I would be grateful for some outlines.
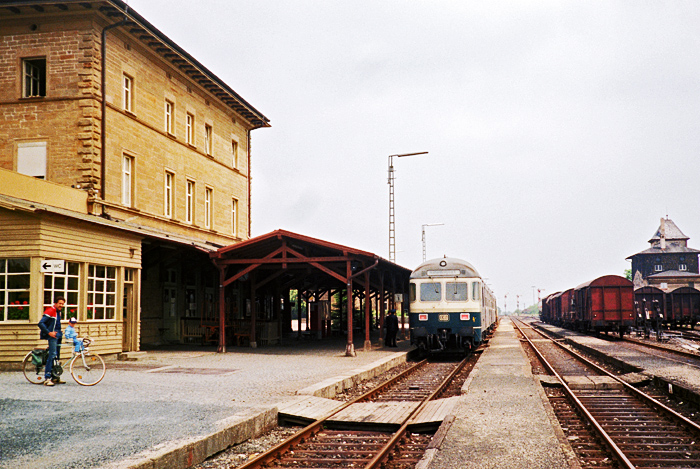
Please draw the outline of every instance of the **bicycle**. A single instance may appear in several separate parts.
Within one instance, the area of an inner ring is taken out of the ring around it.
[[[85,386],[92,386],[98,384],[105,377],[106,370],[104,361],[100,355],[89,351],[88,347],[93,341],[86,337],[83,341],[83,346],[81,352],[72,351],[72,356],[69,362],[69,368],[72,378],[79,384]],[[33,384],[42,384],[45,380],[45,367],[48,356],[48,348],[46,349],[35,349],[31,351],[24,357],[22,365],[23,373],[26,379]],[[56,380],[60,379],[63,369],[60,361],[56,356],[52,370],[52,379]]]

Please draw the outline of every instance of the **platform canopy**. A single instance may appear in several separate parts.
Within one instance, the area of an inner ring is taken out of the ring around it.
[[[400,293],[406,297],[411,270],[395,264],[372,253],[283,230],[277,230],[240,243],[218,249],[209,256],[220,271],[219,306],[220,334],[219,351],[226,351],[225,319],[225,287],[237,281],[247,283],[250,289],[250,298],[255,298],[256,291],[264,288],[278,295],[293,289],[298,290],[303,296],[316,298],[347,290],[347,311],[353,311],[356,297],[364,299],[365,321],[365,347],[369,346],[370,304],[373,297],[378,304],[382,323],[386,306],[394,307],[395,294]],[[347,314],[347,338],[346,355],[354,355],[352,314]],[[251,314],[251,324],[249,334],[251,346],[256,346],[255,314]]]

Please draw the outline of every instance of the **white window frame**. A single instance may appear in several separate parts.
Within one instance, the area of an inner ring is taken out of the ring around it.
[[[164,215],[168,218],[173,218],[174,208],[174,195],[175,173],[166,170],[164,180]]]
[[[210,124],[205,124],[205,151],[207,155],[211,156],[213,152],[213,128]]]
[[[165,102],[165,132],[173,136],[174,130],[173,132],[174,126],[174,103],[166,99]]]
[[[133,112],[133,78],[125,73],[123,74],[122,87],[123,109],[128,112]]]
[[[663,265],[661,264],[655,264],[654,267],[654,271],[657,272],[662,272],[663,270]]]
[[[17,146],[17,172],[26,175],[41,179],[47,179],[47,142],[20,142]]]
[[[91,321],[116,320],[117,304],[117,267],[90,264],[88,267],[88,285],[87,290],[88,296],[87,315],[86,320]],[[100,269],[104,269],[103,274],[100,276]]]
[[[122,161],[122,204],[129,207],[133,207],[133,185],[134,157],[133,157],[124,153]]]
[[[194,214],[195,192],[195,181],[187,179],[186,184],[186,222],[192,224],[194,220]]]
[[[688,265],[684,263],[680,263],[679,266],[679,271],[686,271],[688,270],[687,266]]]
[[[47,80],[46,74],[47,63],[45,57],[31,57],[22,59],[22,97],[29,98],[45,97],[47,86],[46,80]],[[41,68],[36,66],[35,61],[43,60],[44,73],[42,77]]]
[[[204,225],[206,229],[211,229],[212,225],[213,215],[213,189],[210,187],[205,187],[205,191],[204,208],[205,214]]]
[[[44,273],[43,302],[44,309],[45,308],[53,305],[57,297],[61,296],[65,298],[65,303],[63,313],[62,320],[66,321],[71,317],[78,317],[80,298],[80,263],[64,261],[65,268],[63,273]]]
[[[194,125],[195,119],[194,115],[188,112],[186,115],[186,133],[185,137],[186,139],[186,143],[190,145],[194,145]]]
[[[28,258],[0,258],[0,276],[4,280],[0,289],[0,324],[5,324],[10,321],[17,321],[28,322],[30,317],[29,311],[31,306],[30,301],[31,275],[31,260]],[[10,283],[16,283],[9,280],[14,276],[22,276],[27,277],[26,288],[10,288]],[[11,261],[21,261],[27,265],[27,271],[9,272],[8,263]],[[27,318],[25,319],[9,318],[21,314]],[[27,298],[20,303],[19,297]]]
[[[234,236],[238,236],[238,199],[234,198],[232,198],[232,233]]]

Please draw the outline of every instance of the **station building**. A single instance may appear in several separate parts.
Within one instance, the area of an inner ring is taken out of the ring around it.
[[[137,351],[142,345],[182,342],[186,335],[205,334],[201,318],[217,316],[219,272],[208,254],[250,238],[251,131],[269,126],[269,120],[230,87],[121,0],[21,0],[0,3],[0,362],[16,362],[32,347],[46,345],[39,339],[37,321],[56,296],[67,298],[65,314],[79,319],[79,334],[94,337],[98,353]],[[229,312],[241,309],[242,295],[226,301]]]
[[[253,347],[280,340],[281,335],[312,336],[347,334],[346,355],[354,355],[353,332],[364,330],[365,347],[369,345],[369,330],[381,325],[386,307],[394,308],[406,292],[410,271],[367,252],[280,230],[251,239],[251,131],[269,126],[269,120],[205,67],[121,0],[8,0],[0,4],[0,362],[18,362],[31,348],[43,346],[36,323],[58,295],[67,299],[63,317],[77,317],[79,335],[93,337],[95,351],[105,354],[137,351],[148,346],[202,341],[226,350],[226,343]],[[292,306],[298,314],[293,323]]]
[[[655,287],[667,292],[683,287],[700,288],[700,275],[698,259],[699,250],[688,247],[687,243],[689,239],[670,218],[662,218],[658,229],[649,241],[649,248],[627,258],[631,263],[632,276],[635,290],[647,286]]]

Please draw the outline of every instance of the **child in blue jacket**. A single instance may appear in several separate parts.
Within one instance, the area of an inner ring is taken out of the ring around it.
[[[77,337],[77,333],[74,327],[78,320],[74,317],[70,317],[69,324],[65,331],[65,337],[73,342],[75,352],[81,352],[83,349],[83,339]]]

